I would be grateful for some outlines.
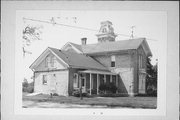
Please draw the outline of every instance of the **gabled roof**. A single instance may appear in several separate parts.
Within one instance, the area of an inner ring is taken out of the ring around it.
[[[82,53],[82,50],[81,45],[76,44],[71,42],[68,42],[60,49],[63,50],[69,45],[78,53]]]
[[[69,66],[67,67],[75,68],[88,69],[92,69],[99,70],[108,71],[108,69],[98,62],[96,61],[92,58],[85,55],[80,54],[72,52],[69,52],[61,50],[54,48],[48,47],[45,51],[49,50],[49,52],[52,52],[56,57],[57,55],[57,58],[63,62]],[[37,66],[37,65],[36,61],[41,61],[37,59],[32,65],[30,66],[31,70],[33,65],[34,67]],[[46,58],[42,56],[44,54],[41,54],[39,58]],[[35,64],[35,66],[34,66],[33,64]]]
[[[50,48],[49,46],[50,51],[51,50],[57,55],[66,63],[71,67],[82,68],[96,69],[101,70],[108,70],[108,69],[98,62],[96,61],[92,58],[88,56],[72,52],[69,52],[61,50],[54,48]]]
[[[137,39],[123,40],[112,42],[108,42],[93,44],[80,45],[72,43],[70,44],[72,45],[77,48],[77,49],[83,53],[88,54],[102,53],[107,52],[114,52],[123,50],[138,49],[141,44],[143,47],[143,49],[145,49],[147,57],[148,56],[152,56],[151,50],[150,49],[145,39],[146,38],[135,38]]]
[[[82,49],[84,53],[91,53],[106,52],[118,51],[122,50],[137,49],[144,39],[135,39],[131,40],[125,40],[113,42],[107,42],[95,44],[84,45],[84,47],[82,44]]]

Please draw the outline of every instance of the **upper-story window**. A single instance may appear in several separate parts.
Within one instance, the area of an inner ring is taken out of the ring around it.
[[[51,59],[50,56],[47,56],[45,60],[45,67],[49,67],[51,63]]]
[[[115,67],[115,56],[113,54],[111,57],[111,67]]]
[[[139,68],[143,68],[143,56],[141,55],[139,55]]]
[[[51,61],[52,61],[51,65],[52,67],[56,67],[56,57],[54,57],[56,56],[52,57]]]
[[[51,68],[56,67],[56,65],[57,61],[55,56],[51,57],[52,56],[47,56],[45,60],[45,67]]]
[[[106,33],[107,31],[106,27],[105,29],[104,27],[102,30],[102,33]]]

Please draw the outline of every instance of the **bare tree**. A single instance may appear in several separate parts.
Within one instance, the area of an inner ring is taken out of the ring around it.
[[[32,42],[38,40],[42,40],[40,34],[41,36],[42,31],[41,33],[42,26],[38,27],[39,26],[31,26],[30,25],[26,26],[23,30],[23,34],[22,39],[23,37],[23,49],[22,47],[23,53],[24,58],[25,56],[25,54],[33,54],[31,52],[26,50],[26,47],[30,46]]]

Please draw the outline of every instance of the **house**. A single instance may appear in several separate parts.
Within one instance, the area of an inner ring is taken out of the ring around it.
[[[82,86],[83,91],[88,91],[91,96],[93,89],[95,92],[95,94],[99,94],[99,86],[105,83],[114,83],[118,89],[117,89],[116,93],[123,94],[127,94],[133,96],[139,94],[146,94],[146,57],[152,56],[151,51],[145,38],[141,38],[125,40],[115,41],[116,35],[110,21],[101,22],[101,26],[98,34],[96,35],[98,43],[94,44],[87,44],[87,38],[81,38],[82,44],[80,45],[70,42],[66,43],[61,49],[59,49],[49,47],[34,61],[30,67],[34,73],[34,91],[48,94],[53,91],[60,95],[68,96],[73,94],[73,90],[78,89]]]

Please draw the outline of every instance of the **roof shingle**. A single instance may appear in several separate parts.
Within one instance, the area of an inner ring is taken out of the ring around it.
[[[49,47],[50,51],[51,50],[59,57],[71,67],[86,68],[92,69],[103,70],[108,71],[108,69],[98,62],[94,60],[94,59],[90,57],[85,55],[79,54],[73,52],[69,52],[61,50],[54,48]]]
[[[113,42],[107,42],[95,44],[89,44],[80,46],[82,47],[82,52],[87,54],[94,53],[109,52],[117,51],[121,50],[136,49],[139,47],[142,42],[143,42],[144,38],[140,38],[138,39],[124,40]]]

